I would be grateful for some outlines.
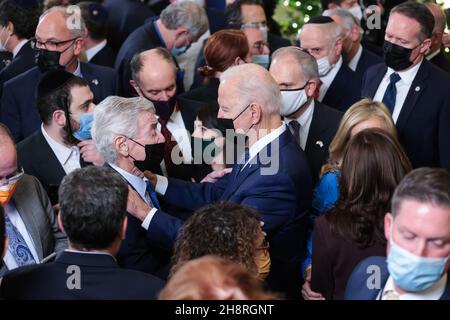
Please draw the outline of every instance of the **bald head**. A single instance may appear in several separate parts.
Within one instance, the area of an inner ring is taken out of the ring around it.
[[[169,51],[164,48],[156,48],[136,54],[133,58],[130,65],[132,74],[132,79],[130,83],[138,94],[152,100],[159,101],[166,101],[172,97],[176,91],[176,78],[177,68]]]
[[[17,154],[15,144],[9,131],[6,126],[0,123],[0,179],[10,176],[17,171]]]
[[[77,6],[61,7],[63,6],[56,6],[44,12],[40,17],[38,27],[37,25],[36,34],[42,37],[48,36],[47,38],[52,36],[58,36],[65,37],[65,39],[70,39],[85,36],[87,32],[86,27],[81,15],[81,9]]]

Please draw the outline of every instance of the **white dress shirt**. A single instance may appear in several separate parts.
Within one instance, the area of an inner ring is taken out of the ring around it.
[[[446,288],[447,278],[447,273],[445,273],[438,282],[437,282],[429,288],[425,290],[419,292],[411,293],[400,294],[395,290],[393,278],[390,276],[387,281],[384,288],[378,295],[377,300],[380,300],[380,295],[382,295],[381,300],[386,300],[388,293],[392,292],[399,297],[399,300],[439,300],[443,294]]]
[[[167,128],[177,143],[179,148],[182,153],[182,159],[178,159],[180,163],[192,163],[191,140],[191,136],[189,132],[186,128],[182,115],[180,111],[175,110],[172,114],[167,123]],[[164,175],[168,176],[167,172],[166,167],[163,160],[161,167]],[[158,122],[158,129],[161,130],[161,126]],[[173,158],[175,165],[177,160]]]
[[[60,163],[67,175],[68,174],[77,169],[81,168],[80,161],[80,152],[77,146],[68,147],[58,142],[48,135],[43,125],[41,125],[41,131],[44,137],[47,142]]]
[[[152,205],[148,201],[146,197],[146,187],[147,187],[146,183],[147,179],[145,178],[141,178],[130,173],[124,170],[112,163],[108,162],[108,164],[122,176],[134,189],[147,204]],[[154,215],[158,209],[153,207],[149,212],[144,220],[141,225],[141,226],[147,230]]]
[[[18,53],[21,49],[29,40],[23,39],[25,40],[21,40],[16,46],[13,50],[12,55],[13,53],[13,58],[15,58]]]
[[[321,77],[320,79],[322,83],[320,87],[318,101],[321,102],[326,94],[327,91],[331,85],[336,76],[340,69],[343,63],[342,57],[340,57],[338,61],[326,76]]]
[[[284,118],[284,119],[288,125],[292,121],[296,121],[301,125],[300,130],[300,145],[303,150],[305,150],[306,145],[310,127],[312,121],[314,110],[315,104],[313,99],[310,104],[302,115],[296,119],[288,118]]]
[[[281,126],[263,137],[254,143],[249,149],[249,159],[244,165],[241,170],[247,166],[263,148],[280,136],[286,129],[286,124],[283,122]],[[163,176],[157,175],[157,183],[155,187],[155,191],[163,196],[166,192],[168,187],[168,179]]]
[[[98,44],[91,48],[86,50],[85,52],[87,60],[88,61],[89,61],[100,51],[107,45],[107,41],[106,39],[104,40]]]
[[[363,48],[360,44],[357,52],[353,58],[348,62],[348,65],[351,70],[356,71],[356,69],[362,54]]]
[[[396,101],[394,109],[392,116],[394,123],[396,123],[405,101],[410,88],[413,81],[416,76],[422,62],[409,69],[405,71],[397,71],[398,75],[402,78],[396,84],[397,93],[396,97]],[[385,92],[390,82],[390,77],[395,71],[388,67],[387,71],[380,83],[373,100],[376,101],[382,102]],[[420,90],[420,87],[416,87],[416,90]]]
[[[440,53],[441,49],[440,48],[435,51],[427,55],[426,58],[428,61],[432,59]]]
[[[12,200],[5,206],[5,214],[7,214],[11,222],[17,229],[22,236],[26,243],[36,263],[40,263],[39,259],[34,242],[25,225],[25,224],[15,206]],[[13,255],[9,251],[8,249],[3,259],[6,266],[9,270],[16,269],[18,265]]]

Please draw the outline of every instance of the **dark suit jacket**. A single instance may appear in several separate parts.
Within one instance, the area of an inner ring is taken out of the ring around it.
[[[414,167],[420,167],[425,166],[450,168],[450,92],[448,84],[450,83],[450,75],[424,60],[421,65],[415,78],[412,83],[396,123],[399,139]],[[386,64],[379,64],[368,69],[363,79],[362,92],[362,97],[373,98],[387,70]]]
[[[360,97],[358,93],[361,87],[361,79],[344,63],[343,63],[330,86],[321,102],[331,107],[339,110],[344,112],[353,104],[358,101]]]
[[[112,48],[108,45],[107,45],[102,49],[97,53],[97,54],[93,56],[89,62],[90,63],[107,67],[114,68],[116,54]]]
[[[307,161],[305,154],[294,140],[288,128],[285,132],[262,150],[255,159],[238,174],[239,166],[235,165],[232,172],[217,182],[196,184],[174,179],[169,179],[168,188],[163,198],[168,202],[190,210],[194,210],[208,204],[223,200],[241,204],[255,208],[261,213],[265,231],[270,245],[271,267],[269,276],[267,280],[271,288],[276,291],[282,291],[292,298],[298,296],[301,280],[300,271],[300,259],[305,250],[306,229],[311,199],[311,178]],[[148,230],[148,236],[160,240],[166,238],[169,244],[174,242],[177,232],[172,221],[163,215],[155,214]],[[265,157],[271,157],[270,164]]]
[[[15,57],[12,60],[4,69],[0,71],[0,96],[1,98],[3,88],[3,84],[7,81],[20,74],[30,69],[36,65],[35,58],[36,52],[31,48],[29,40],[19,51]]]
[[[115,51],[118,52],[123,42],[134,30],[143,25],[146,20],[156,15],[146,4],[138,0],[104,0],[103,5],[108,13],[109,36],[108,39]]]
[[[75,299],[90,300],[102,300],[106,299],[121,300],[125,299],[152,300],[156,299],[157,295],[164,285],[163,281],[150,275],[132,270],[121,269],[113,257],[106,254],[95,254],[72,252],[64,252],[55,261],[47,264],[29,266],[14,270],[5,276],[1,284],[1,296],[5,299],[34,300],[71,300]],[[71,289],[66,285],[74,283],[71,278],[78,274],[69,266],[78,266],[80,281],[80,289],[75,288]]]
[[[218,90],[220,82],[218,78],[211,78],[207,84],[204,84],[188,91],[180,95],[179,98],[203,103],[206,105],[211,104],[217,104],[218,94]]]
[[[57,191],[62,180],[66,174],[62,166],[43,135],[41,129],[39,129],[17,145],[18,159],[20,164],[26,173],[35,177],[38,179],[46,191],[53,205],[57,203],[57,194],[53,194]],[[83,167],[87,165],[80,156],[80,166]]]
[[[0,71],[4,69],[6,65],[7,66],[11,61],[12,59],[12,53],[11,53],[7,51],[1,51],[0,54]]]
[[[372,66],[380,63],[384,61],[383,60],[380,56],[378,56],[367,49],[363,47],[360,59],[358,62],[355,72],[359,75],[361,79],[368,68]]]
[[[434,57],[430,60],[429,61],[435,65],[448,73],[450,73],[450,63],[449,59],[445,56],[443,52],[441,51]]]
[[[389,273],[387,267],[386,258],[381,256],[372,256],[360,262],[353,271],[347,283],[345,291],[345,300],[375,300],[380,292],[384,287],[389,277]],[[381,288],[368,288],[367,284],[371,279],[379,273]],[[446,288],[440,300],[450,300],[450,270],[447,275],[447,283]],[[378,267],[375,274],[374,266]]]
[[[6,82],[4,86],[4,93],[2,97],[0,119],[10,130],[16,142],[19,142],[36,131],[40,127],[41,121],[36,106],[36,89],[42,74],[38,67],[35,67]],[[117,79],[116,73],[113,69],[88,63],[81,63],[81,72],[83,77],[88,83],[94,95],[94,103],[98,103],[107,97],[116,93]]]
[[[313,185],[318,181],[320,171],[323,164],[325,164],[328,159],[328,148],[336,133],[340,123],[343,113],[337,110],[315,101],[315,106],[313,116],[309,130],[305,151],[311,170]]]
[[[45,191],[39,182],[35,177],[26,174],[17,182],[17,186],[13,195],[12,200],[30,235],[33,241],[39,260],[41,260],[54,252],[58,254],[67,248],[67,239],[63,232],[59,229],[56,216]],[[0,271],[1,276],[7,271],[5,264]]]
[[[346,284],[348,278],[357,264],[365,258],[376,255],[385,255],[386,250],[384,244],[377,244],[364,248],[359,247],[357,243],[334,233],[330,229],[330,225],[327,220],[325,215],[315,219],[313,238],[311,286],[313,291],[322,293],[326,300],[335,299],[339,300],[343,298]]]
[[[275,34],[268,32],[268,41],[270,52],[271,54],[278,49],[284,47],[290,46],[292,45],[290,41]]]
[[[184,221],[168,214],[160,209],[155,214],[151,223],[155,229],[164,229],[166,226],[159,227],[159,222],[154,222],[156,216],[163,216],[164,223],[169,223],[174,229],[169,231],[175,232],[167,235],[168,230],[164,230],[157,235],[153,235],[151,229],[145,230],[142,226],[142,221],[127,212],[128,221],[125,240],[122,241],[119,253],[117,257],[119,265],[124,268],[136,270],[154,275],[162,279],[166,279],[169,273],[169,264],[174,242],[176,238],[178,230],[184,222]],[[106,164],[104,166],[113,169],[110,165]],[[171,239],[168,243],[167,238]]]

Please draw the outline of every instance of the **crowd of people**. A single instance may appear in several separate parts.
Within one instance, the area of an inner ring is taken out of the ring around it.
[[[387,1],[368,7],[365,0],[321,0],[323,13],[306,21],[294,42],[284,38],[272,16],[275,1],[250,0],[172,1],[105,0],[101,1],[54,0],[0,0],[0,194],[0,299],[176,299],[264,300],[273,299],[338,300],[450,300],[450,61],[445,57],[446,15],[438,4],[409,1]],[[373,14],[380,15],[380,27],[374,31],[367,24]]]

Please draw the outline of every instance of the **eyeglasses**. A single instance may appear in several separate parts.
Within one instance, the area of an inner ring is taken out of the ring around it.
[[[24,172],[22,168],[21,167],[20,171],[13,176],[11,177],[6,177],[6,179],[1,179],[0,182],[0,186],[9,185],[13,184],[13,183],[18,181],[24,174]]]
[[[254,48],[259,51],[258,52],[262,53],[263,52],[265,47],[268,47],[268,43],[263,41],[258,41],[253,44],[253,48]]]
[[[80,37],[76,37],[71,39],[63,41],[48,41],[44,42],[40,41],[35,38],[31,39],[30,42],[32,49],[40,49],[44,48],[48,50],[56,50],[65,44],[78,39]]]

